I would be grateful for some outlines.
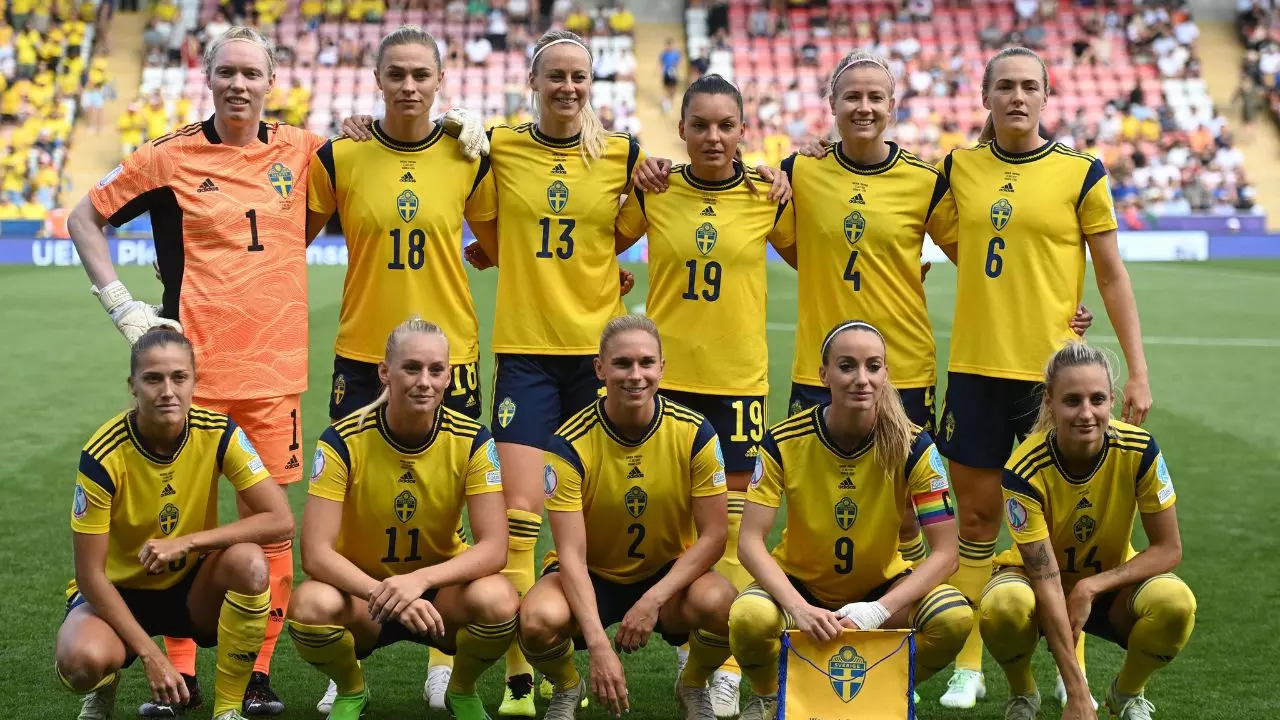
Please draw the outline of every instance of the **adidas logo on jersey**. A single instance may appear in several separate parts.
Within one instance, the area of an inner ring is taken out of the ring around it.
[[[407,171],[400,179],[400,182],[410,183],[417,182],[412,174],[412,173]]]
[[[477,399],[473,396],[468,398],[465,407],[474,407],[477,403]]]
[[[710,206],[706,206],[700,213],[701,216],[716,216],[714,209]]]
[[[407,471],[399,477],[398,482],[403,483],[411,484],[416,483],[411,471]]]
[[[200,184],[196,193],[215,192],[219,191],[218,187],[211,179],[207,178]]]
[[[161,497],[164,497],[176,495],[175,491],[170,484],[166,483],[161,493]]]
[[[627,479],[633,480],[637,479],[641,479],[645,477],[643,473],[638,466],[631,468],[631,471],[627,474]]]
[[[297,459],[296,455],[292,455],[289,461],[285,464],[285,469],[295,469],[301,466],[300,465]]]
[[[1078,511],[1093,508],[1092,504],[1087,497],[1082,497],[1075,509]]]
[[[849,204],[866,204],[861,193],[857,193],[850,199]]]
[[[845,490],[852,490],[857,488],[850,477],[844,477],[838,487],[838,489]]]
[[[550,174],[555,175],[567,175],[567,172],[563,165],[558,163],[551,169]]]
[[[1011,183],[1006,183],[1001,187],[999,191],[1003,193],[1014,193],[1014,188]]]

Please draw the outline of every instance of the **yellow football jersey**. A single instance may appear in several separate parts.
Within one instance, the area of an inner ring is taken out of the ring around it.
[[[485,221],[496,217],[496,190],[487,158],[468,160],[438,124],[422,142],[407,144],[388,138],[375,120],[372,141],[359,143],[344,137],[327,141],[312,158],[308,182],[308,208],[316,213],[339,215],[348,250],[348,261],[335,348],[337,355],[373,364],[382,360],[389,332],[414,313],[441,326],[449,340],[451,365],[466,364],[478,360],[478,322],[461,256],[462,220]]]
[[[786,501],[786,526],[773,555],[784,572],[800,581],[823,603],[833,608],[865,597],[868,593],[911,567],[899,554],[897,530],[901,523],[906,501],[910,497],[923,524],[954,519],[943,462],[928,433],[920,428],[903,468],[882,468],[874,457],[874,437],[850,454],[838,449],[829,436],[824,418],[825,404],[804,410],[767,430],[747,494],[747,501],[778,509]]]
[[[692,508],[692,499],[726,493],[723,455],[714,430],[704,416],[660,396],[655,398],[656,410],[650,426],[638,441],[626,440],[605,415],[603,398],[578,412],[559,428],[547,451],[544,474],[545,506],[550,511],[583,513],[587,535],[587,564],[592,573],[618,583],[640,582],[681,555],[697,538]],[[547,561],[555,560],[553,550]]]
[[[1085,270],[1085,236],[1118,228],[1106,171],[1101,161],[1052,141],[1030,153],[1016,154],[1003,151],[992,142],[970,149],[955,149],[942,162],[958,214],[958,282],[949,363],[950,371],[1021,380],[1041,381],[1045,361],[1067,341],[1076,337],[1068,326],[1082,296]]]
[[[794,195],[788,212],[793,214],[797,237],[797,268],[800,291],[792,381],[808,385],[819,386],[820,348],[827,332],[842,321],[859,318],[874,325],[884,334],[891,377],[898,388],[916,388],[936,385],[935,348],[920,271],[922,249],[926,230],[939,245],[954,242],[955,211],[945,178],[936,169],[891,142],[889,158],[875,166],[858,165],[848,158],[836,142],[822,159],[793,155],[782,163],[792,182]]]
[[[1032,434],[1016,450],[1005,466],[1002,481],[1006,522],[1016,543],[1028,543],[1048,538],[1053,547],[1064,585],[1069,586],[1083,578],[1116,568],[1136,554],[1130,543],[1136,513],[1156,513],[1175,505],[1176,498],[1170,475],[1161,451],[1150,434],[1136,426],[1112,420],[1104,448],[1093,471],[1082,477],[1071,476],[1062,465],[1053,430]],[[1016,545],[995,558],[998,565],[1022,565]]]
[[[620,296],[613,232],[621,197],[629,192],[632,169],[643,156],[637,143],[626,133],[609,133],[605,155],[588,163],[582,159],[577,136],[566,139],[550,138],[539,132],[533,123],[514,127],[498,126],[491,131],[491,159],[498,189],[499,270],[493,342],[493,352],[556,355],[596,354],[600,332],[610,319],[625,312]]]
[[[671,169],[668,191],[650,195],[634,189],[619,214],[616,227],[626,237],[639,237],[648,232],[649,280],[646,312],[660,328],[667,362],[661,385],[666,389],[722,395],[764,395],[768,393],[766,241],[771,239],[776,245],[787,246],[794,242],[793,216],[767,197],[769,184],[753,171],[738,168],[735,177],[718,183],[696,179],[689,165],[677,165]],[[758,191],[750,193],[744,181],[748,172]]]
[[[161,574],[148,574],[139,561],[139,554],[148,540],[183,536],[218,527],[218,477],[224,474],[238,493],[270,477],[247,435],[228,416],[191,406],[177,450],[171,458],[161,458],[142,445],[134,411],[123,412],[104,424],[84,447],[79,461],[70,526],[77,533],[109,535],[105,574],[113,584],[127,588],[156,590],[171,587],[195,567],[195,556],[173,561]],[[69,584],[68,595],[75,592],[74,580]]]
[[[497,450],[487,429],[466,416],[440,406],[429,438],[419,447],[406,447],[397,442],[388,431],[385,404],[361,420],[358,412],[327,428],[320,438],[314,458],[309,494],[344,504],[336,551],[371,577],[380,580],[444,562],[467,549],[459,527],[467,496],[503,491]]]

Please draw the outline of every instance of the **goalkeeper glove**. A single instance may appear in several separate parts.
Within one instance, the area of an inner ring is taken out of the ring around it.
[[[488,156],[490,149],[489,138],[479,118],[460,108],[450,109],[440,120],[447,132],[457,138],[459,146],[465,156],[473,161],[483,155]]]
[[[890,614],[884,606],[878,601],[860,602],[846,604],[835,613],[837,618],[851,620],[860,630],[874,630],[888,620]]]
[[[181,332],[181,325],[175,321],[161,317],[156,307],[133,298],[127,289],[118,279],[101,288],[91,287],[91,291],[111,317],[117,328],[128,342],[132,345],[146,332],[153,327],[167,326]]]

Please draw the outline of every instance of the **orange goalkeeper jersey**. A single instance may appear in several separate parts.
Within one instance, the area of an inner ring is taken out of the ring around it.
[[[306,246],[307,172],[311,156],[326,139],[283,123],[260,123],[257,143],[242,147],[223,145],[211,119],[182,127],[139,148],[89,192],[93,205],[116,228],[149,210],[164,293],[162,316],[179,321],[195,347],[201,397],[213,399],[252,399],[296,394],[306,390],[308,334]]]

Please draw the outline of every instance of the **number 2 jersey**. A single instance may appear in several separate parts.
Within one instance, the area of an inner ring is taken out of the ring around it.
[[[362,419],[358,412],[327,428],[320,437],[314,459],[309,494],[343,504],[342,518],[335,550],[377,581],[438,564],[462,553],[467,547],[458,530],[467,496],[503,491],[497,451],[487,428],[461,414],[443,407],[438,408],[431,432],[420,447],[406,447],[393,438],[388,428],[385,403]]]
[[[1105,168],[1099,160],[1052,141],[1029,153],[1009,153],[992,142],[969,149],[955,149],[943,161],[943,172],[949,182],[958,217],[958,281],[948,370],[1016,380],[1041,381],[1046,360],[1074,335],[1068,325],[1082,296],[1085,271],[1085,236],[1118,228]]]
[[[242,491],[271,477],[245,433],[228,416],[193,406],[188,412],[187,420],[173,457],[160,457],[143,445],[133,410],[121,413],[104,424],[85,445],[80,455],[70,526],[75,533],[109,535],[105,574],[112,583],[125,588],[157,590],[173,586],[195,567],[195,555],[175,562],[158,574],[148,574],[137,558],[148,540],[180,537],[218,527],[218,478],[225,475],[236,491]],[[68,587],[68,597],[76,591],[74,580]]]
[[[695,542],[696,531],[692,507],[693,499],[726,493],[723,453],[711,424],[702,415],[657,395],[653,420],[639,439],[627,440],[606,416],[603,398],[578,412],[560,427],[547,449],[544,476],[547,511],[582,512],[586,529],[586,564],[592,573],[616,583],[632,583],[644,580],[677,558]]]
[[[392,330],[414,313],[440,325],[449,341],[451,365],[463,365],[478,360],[478,323],[461,255],[463,219],[486,222],[496,216],[496,196],[488,159],[468,160],[439,123],[421,142],[401,143],[387,136],[378,121],[374,121],[372,142],[357,142],[343,136],[329,141],[313,157],[309,177],[308,201],[310,210],[326,215],[338,212],[349,253],[335,351],[339,356],[375,364],[384,358],[386,339]]]
[[[819,405],[789,418],[767,430],[747,494],[747,501],[778,509],[786,500],[786,524],[781,541],[772,554],[785,574],[797,579],[824,604],[835,607],[858,600],[911,567],[898,551],[898,531],[908,496],[912,501],[921,526],[955,519],[943,462],[929,434],[918,427],[903,468],[884,468],[875,457],[875,436],[850,453],[839,449],[831,439],[823,416],[828,405]]]
[[[158,266],[164,288],[162,316],[179,321],[195,349],[201,398],[232,400],[277,397],[301,393],[308,385],[308,327],[306,241],[307,169],[312,155],[325,138],[280,123],[260,123],[256,142],[243,148],[224,144],[210,119],[181,128],[144,145],[100,181],[88,194],[93,205],[115,228],[150,211]]]
[[[1032,434],[1019,446],[1005,466],[1002,482],[1005,518],[1015,543],[1028,543],[1048,539],[1052,545],[1065,586],[1120,565],[1135,555],[1131,540],[1136,513],[1153,514],[1174,506],[1177,497],[1163,456],[1152,435],[1138,427],[1112,419],[1098,463],[1087,475],[1076,477],[1064,469],[1053,430]],[[996,565],[1023,565],[1016,545],[996,557]]]

